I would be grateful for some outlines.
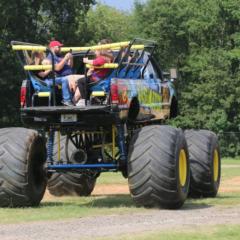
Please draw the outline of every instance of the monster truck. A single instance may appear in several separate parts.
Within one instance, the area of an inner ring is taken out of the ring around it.
[[[23,124],[28,128],[4,128],[0,130],[0,206],[31,206],[38,205],[42,199],[46,188],[54,195],[75,194],[82,196],[88,196],[93,191],[96,181],[102,172],[120,171],[124,177],[128,179],[130,193],[137,205],[149,207],[155,206],[172,209],[180,208],[189,194],[195,197],[213,197],[217,195],[220,179],[220,155],[217,137],[214,133],[206,130],[190,130],[186,131],[164,124],[166,119],[176,117],[178,109],[176,92],[175,87],[176,75],[173,70],[170,76],[162,71],[153,56],[156,46],[156,42],[139,39],[135,39],[130,42],[124,42],[86,47],[62,47],[62,52],[71,51],[75,57],[82,58],[89,55],[93,55],[95,49],[107,49],[112,51],[115,57],[113,63],[102,66],[110,69],[107,77],[86,88],[89,93],[86,107],[66,106],[61,106],[61,95],[55,84],[55,78],[53,73],[53,87],[47,87],[42,80],[38,78],[34,71],[44,69],[54,69],[54,65],[28,65],[27,56],[33,51],[42,51],[52,55],[51,51],[44,46],[13,41],[11,46],[17,53],[25,70],[27,79],[22,81],[20,114]],[[78,72],[84,71],[81,64],[76,68]]]

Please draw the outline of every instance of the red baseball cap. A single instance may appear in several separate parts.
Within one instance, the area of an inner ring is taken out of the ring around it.
[[[50,48],[58,46],[60,47],[64,45],[60,42],[58,41],[51,41],[49,45]]]

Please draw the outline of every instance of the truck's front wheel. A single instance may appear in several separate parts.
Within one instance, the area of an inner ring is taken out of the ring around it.
[[[160,126],[155,125],[143,127],[135,133],[131,141],[129,150],[128,173],[129,188],[132,196],[135,202],[140,205],[149,207],[156,206],[173,209],[180,208],[183,204],[187,196],[188,192],[190,176],[187,145],[182,130],[170,127],[171,126]]]

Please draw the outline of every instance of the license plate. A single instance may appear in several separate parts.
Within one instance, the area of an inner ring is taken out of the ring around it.
[[[62,114],[61,117],[61,122],[67,123],[68,122],[77,122],[77,115],[75,114]]]

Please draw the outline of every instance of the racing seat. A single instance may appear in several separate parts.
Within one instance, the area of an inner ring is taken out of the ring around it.
[[[49,107],[51,104],[52,96],[51,89],[44,81],[39,78],[34,74],[29,71],[28,76],[29,74],[29,79],[31,83],[33,91],[33,93],[31,99],[31,105],[33,106],[40,105],[36,103],[38,103],[40,98],[47,98],[47,102]]]
[[[29,79],[31,83],[33,89],[33,93],[31,99],[31,104],[32,106],[41,105],[46,105],[46,100],[44,99],[47,99],[47,105],[50,106],[52,105],[52,102],[53,88],[47,85],[44,81],[39,78],[34,74],[29,71]],[[60,87],[62,86],[58,85],[56,87],[56,94],[62,88]]]

